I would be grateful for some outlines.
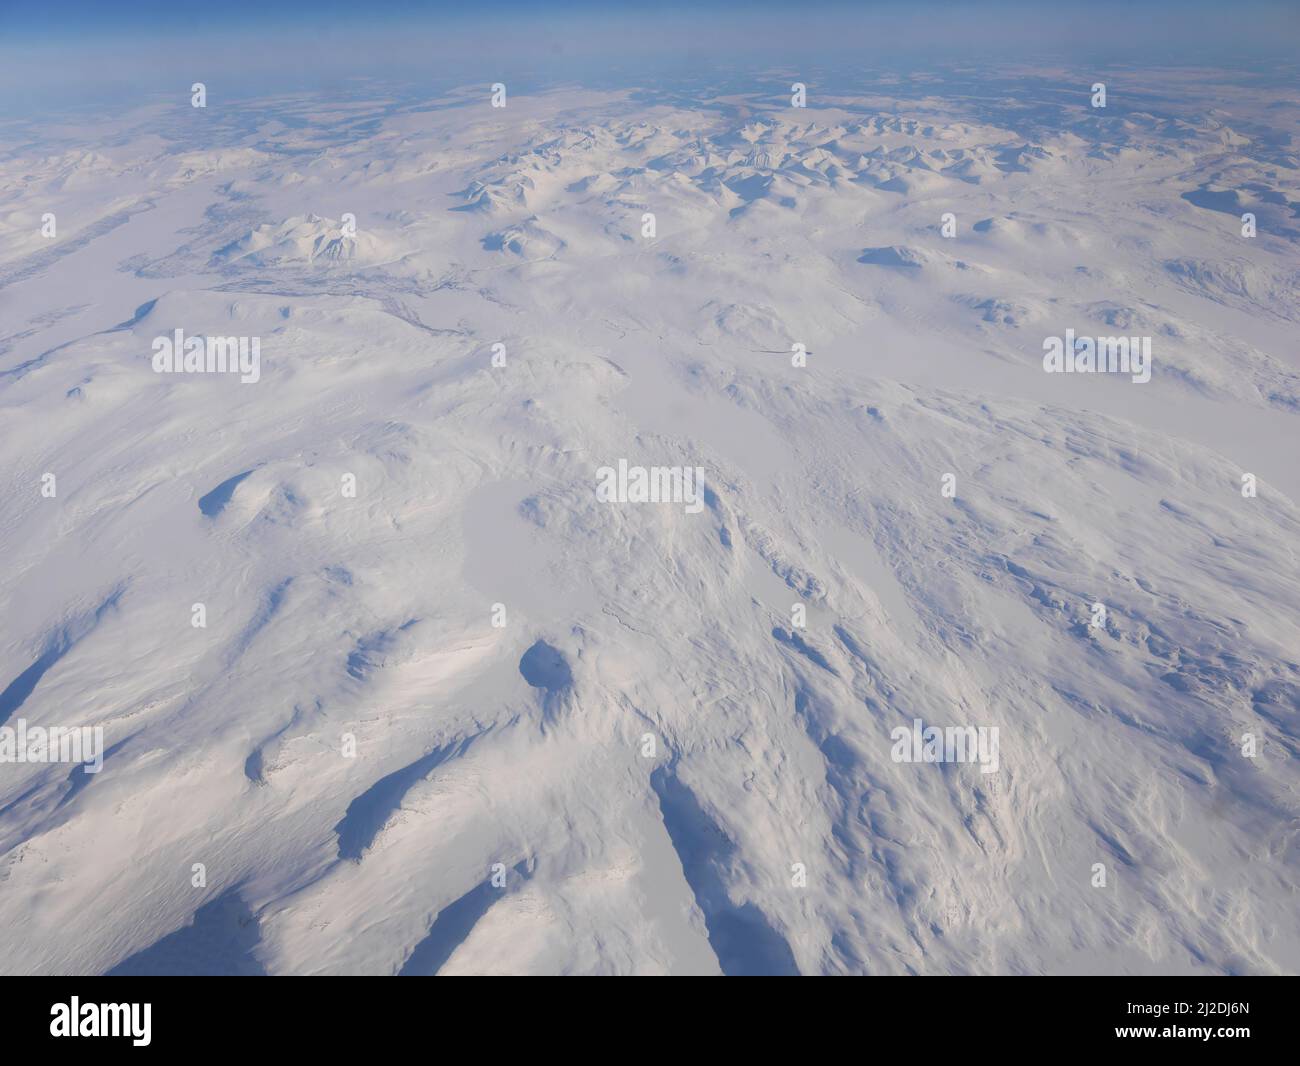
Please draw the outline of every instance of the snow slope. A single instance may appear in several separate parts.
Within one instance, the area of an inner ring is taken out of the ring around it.
[[[1295,156],[1300,94],[1234,90],[1231,79],[1168,71],[1157,87],[1115,82],[1106,114],[1089,109],[1085,71],[1073,104],[1001,110],[936,82],[811,95],[807,110],[768,88],[691,106],[676,92],[551,89],[491,107],[485,90],[430,102],[360,101],[340,128],[283,99],[228,106],[199,127],[188,109],[142,109],[103,147],[90,126],[0,143],[0,422],[0,602],[0,720],[103,727],[105,768],[0,763],[0,968],[9,973],[1293,973],[1300,969],[1297,897],[1300,475],[1292,459],[1300,405]],[[1151,336],[1153,380],[1043,373],[1042,341],[1065,332]],[[261,378],[153,372],[153,342],[179,328],[188,336],[259,338]],[[600,502],[597,471],[619,463],[703,468],[705,506]],[[1000,765],[895,762],[890,730],[924,724],[998,728]],[[1259,202],[1259,235],[1243,239],[1238,214]],[[56,240],[38,235],[45,210],[60,219]]]

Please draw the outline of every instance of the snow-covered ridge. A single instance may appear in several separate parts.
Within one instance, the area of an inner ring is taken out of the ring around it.
[[[338,133],[305,102],[245,104],[208,142],[151,111],[108,146],[0,146],[0,300],[16,317],[0,338],[1,723],[102,726],[104,769],[0,762],[0,968],[10,973],[781,973],[1296,972],[1300,946],[1293,896],[1300,694],[1300,479],[1289,457],[1297,416],[1295,176],[1259,129],[1298,113],[1220,101],[1192,79],[1160,86],[1183,110],[1113,115],[974,111],[968,96],[927,80],[914,99],[812,98],[807,110],[757,91],[741,106],[572,90],[513,96],[504,112],[472,94],[411,111],[378,100]],[[1043,373],[1043,339],[1066,333],[1149,337],[1152,381]],[[151,344],[174,332],[259,341],[259,380],[153,371]],[[998,729],[998,768],[893,759],[893,730],[928,727]],[[692,504],[600,498],[602,469],[702,470]],[[1244,239],[1239,214],[1255,207],[1260,232]]]

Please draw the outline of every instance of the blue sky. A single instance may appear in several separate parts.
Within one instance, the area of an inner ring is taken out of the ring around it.
[[[1230,4],[1203,0],[1097,0],[1074,4],[1020,0],[818,0],[697,0],[691,3],[599,3],[592,0],[483,0],[479,3],[405,0],[233,0],[186,4],[180,0],[0,0],[0,94],[8,95],[8,107],[35,107],[47,100],[160,91],[194,80],[224,83],[229,96],[286,88],[326,89],[359,77],[381,77],[417,87],[514,78],[596,81],[648,71],[701,74],[712,67],[919,69],[933,63],[1081,63],[1085,64],[1193,62],[1266,68],[1268,56],[1293,60],[1300,42],[1300,2],[1241,0]]]
[[[677,0],[631,3],[590,0],[366,0],[218,0],[209,3],[165,0],[0,0],[0,35],[52,39],[245,32],[260,27],[309,29],[325,23],[372,31],[550,24],[578,37],[634,29],[651,38],[695,26],[712,26],[739,35],[765,36],[778,29],[791,44],[810,38],[826,43],[847,32],[855,44],[870,44],[871,29],[905,31],[909,39],[926,36],[937,45],[965,38],[981,48],[1002,39],[1110,36],[1118,48],[1136,40],[1156,45],[1161,39],[1210,46],[1226,39],[1268,45],[1300,45],[1300,6],[1293,0],[1092,0],[1080,3],[1059,3],[1054,0]],[[1278,31],[1294,34],[1278,43]]]

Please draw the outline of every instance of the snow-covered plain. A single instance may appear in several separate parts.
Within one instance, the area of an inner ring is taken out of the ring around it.
[[[492,103],[487,84],[419,101],[375,88],[190,107],[190,98],[0,127],[0,720],[104,728],[104,768],[0,763],[0,969],[7,973],[1250,973],[1299,971],[1300,462],[1300,95],[1210,70],[1150,70],[1107,78],[1108,107],[1092,108],[1087,69],[870,80],[841,93],[808,78],[808,107],[791,107],[791,74],[771,71],[737,92],[551,88]],[[1152,338],[1152,378],[1044,373],[1042,342],[1065,332]],[[153,342],[174,332],[260,339],[260,378],[153,372]],[[704,470],[704,507],[599,501],[596,472],[621,461]],[[925,724],[998,728],[1000,767],[895,762],[891,729]]]

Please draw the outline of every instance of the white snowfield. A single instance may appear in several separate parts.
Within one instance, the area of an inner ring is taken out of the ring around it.
[[[103,727],[103,765],[0,761],[0,971],[10,974],[1296,973],[1300,968],[1300,748],[1300,242],[1300,90],[1240,85],[1224,72],[1166,70],[1109,79],[1107,108],[1090,106],[1091,71],[1016,73],[980,96],[954,76],[836,96],[809,80],[807,108],[791,107],[788,76],[721,98],[651,90],[513,92],[494,109],[487,84],[418,103],[381,93],[226,102],[219,87],[121,113],[0,125],[0,725]],[[1152,375],[1044,372],[1045,339],[1149,338]],[[703,506],[598,499],[598,471],[702,469]],[[997,730],[997,762],[900,760],[894,736],[923,728]],[[156,342],[179,331],[233,362],[257,340],[258,373],[155,371]]]

